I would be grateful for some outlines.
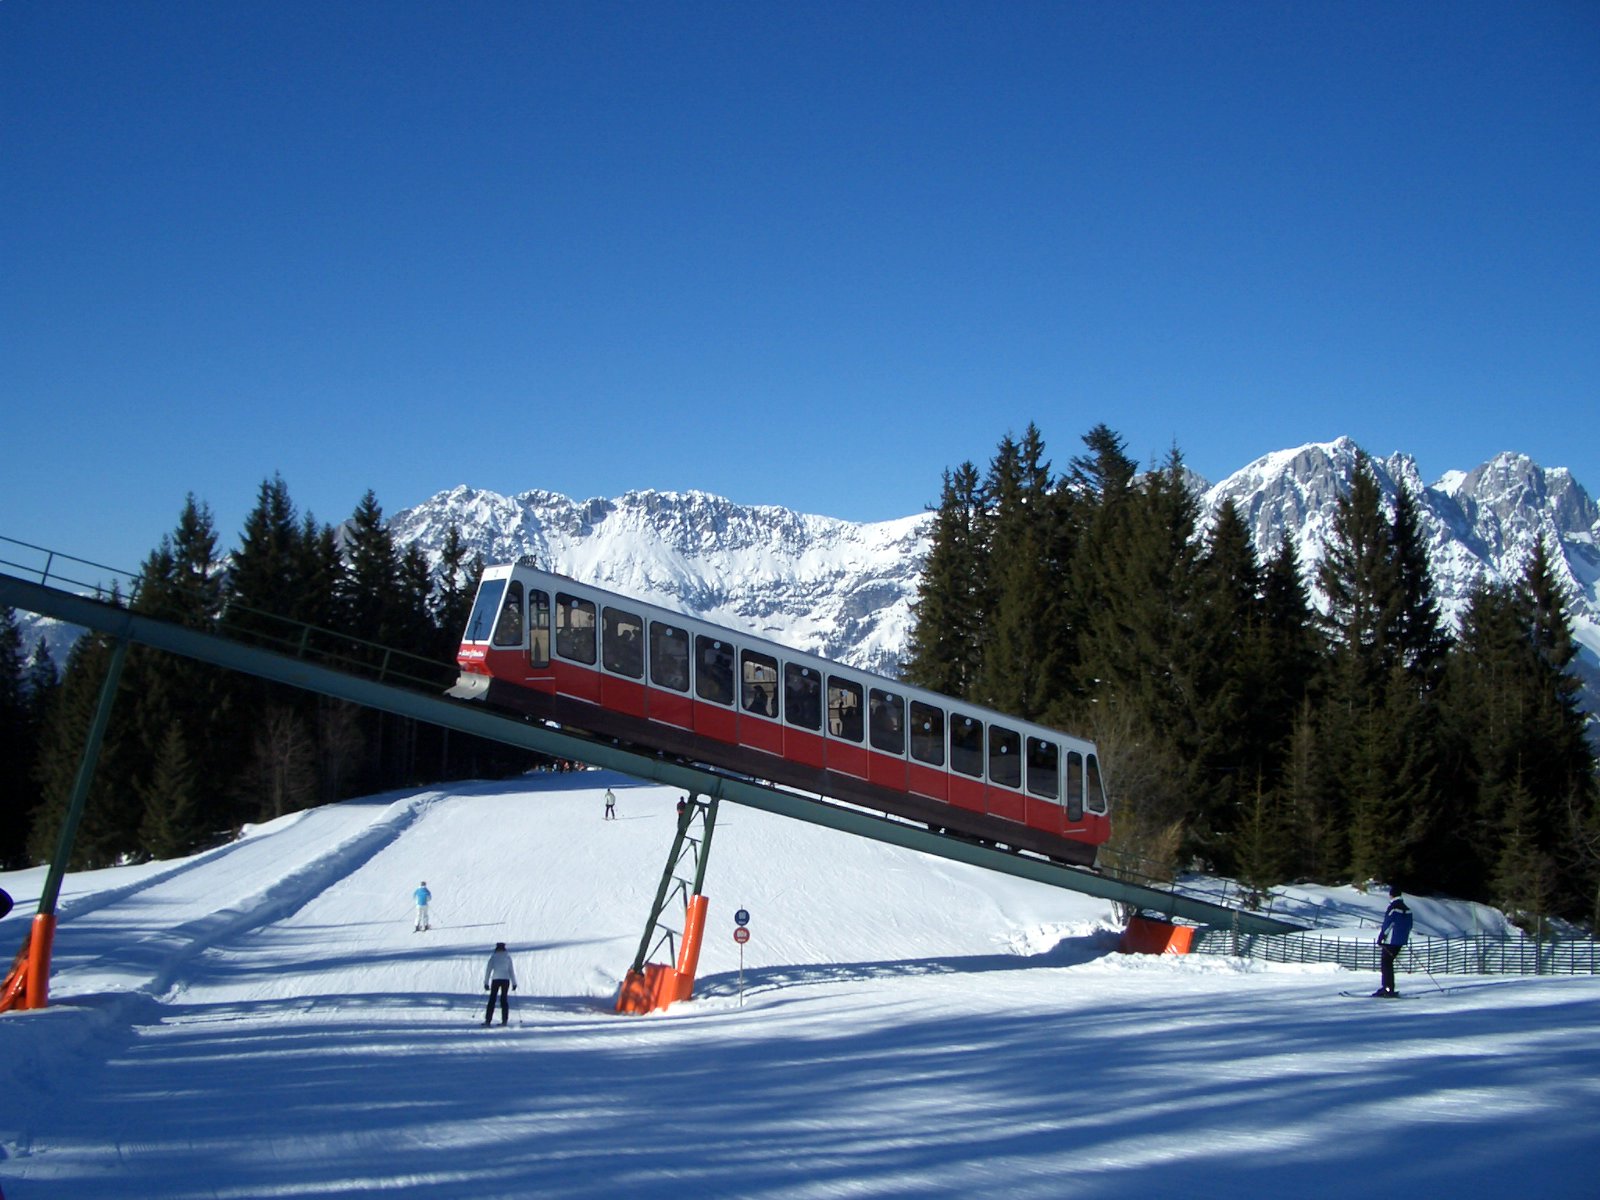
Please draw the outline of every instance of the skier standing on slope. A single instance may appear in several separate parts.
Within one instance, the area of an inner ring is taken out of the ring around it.
[[[611,789],[607,788],[604,794],[604,814],[603,819],[608,820],[615,819],[615,797]]]
[[[484,1026],[490,1025],[497,997],[500,1002],[502,1027],[507,1023],[509,1007],[508,990],[516,990],[517,985],[513,963],[504,942],[497,942],[495,949],[491,954],[485,968],[484,987],[490,994],[485,1013]]]
[[[1397,886],[1391,886],[1390,891],[1391,898],[1377,940],[1381,953],[1380,972],[1381,985],[1373,996],[1393,998],[1398,996],[1394,981],[1394,962],[1407,942],[1413,925],[1413,917],[1403,898],[1402,890]]]
[[[429,930],[429,911],[428,906],[431,899],[431,893],[428,888],[425,881],[413,892],[416,905],[416,918],[414,932],[425,931]]]

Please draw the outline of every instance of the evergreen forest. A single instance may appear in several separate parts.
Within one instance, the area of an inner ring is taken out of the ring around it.
[[[230,839],[243,826],[342,798],[445,779],[500,774],[530,766],[534,757],[512,749],[135,645],[129,648],[70,864],[74,870],[179,856]],[[416,548],[396,547],[372,492],[338,529],[298,514],[281,477],[263,483],[232,555],[221,554],[209,509],[189,496],[174,527],[126,587],[101,596],[132,610],[293,653],[310,653],[346,669],[387,672],[439,692],[455,679],[454,659],[482,567],[451,527],[437,568]],[[9,768],[4,780],[0,865],[11,869],[52,860],[112,652],[109,638],[86,632],[58,665],[43,641],[27,652],[14,611],[0,609],[0,735]]]
[[[1478,586],[1454,634],[1442,619],[1414,497],[1403,488],[1388,502],[1365,463],[1341,500],[1313,582],[1288,540],[1259,556],[1241,513],[1225,505],[1204,529],[1179,451],[1141,472],[1117,433],[1102,423],[1088,432],[1064,472],[1054,472],[1037,427],[1003,438],[982,474],[970,460],[944,474],[904,672],[907,681],[1096,740],[1113,804],[1113,841],[1101,851],[1101,866],[1129,875],[1166,880],[1187,869],[1213,870],[1260,892],[1283,882],[1386,883],[1493,903],[1534,931],[1551,917],[1592,924],[1600,914],[1600,789],[1572,662],[1578,650],[1547,545],[1535,548],[1515,584]]]
[[[1383,883],[1494,903],[1534,930],[1553,918],[1593,925],[1600,916],[1600,785],[1572,663],[1578,650],[1547,545],[1535,548],[1514,584],[1481,584],[1452,632],[1442,618],[1413,495],[1384,496],[1371,471],[1361,467],[1340,503],[1313,581],[1287,539],[1261,557],[1239,512],[1225,505],[1205,528],[1179,452],[1142,472],[1117,433],[1102,423],[1082,437],[1083,451],[1056,473],[1036,427],[1003,439],[982,474],[970,460],[944,473],[903,672],[907,682],[1095,739],[1112,799],[1114,836],[1100,863],[1125,875],[1165,880],[1189,868],[1221,873],[1261,892],[1286,881]],[[505,773],[532,765],[526,754],[136,646],[130,649],[71,864],[76,869],[181,855],[228,839],[243,825],[342,798],[440,780]],[[313,632],[353,663],[402,650],[443,690],[482,567],[451,528],[438,564],[394,542],[370,491],[338,529],[298,513],[281,478],[264,481],[232,554],[221,554],[209,510],[193,498],[117,602],[139,612],[274,644]],[[0,609],[0,736],[6,756],[0,865],[11,869],[51,858],[112,650],[106,638],[85,634],[58,665],[43,643],[27,651],[14,613]]]

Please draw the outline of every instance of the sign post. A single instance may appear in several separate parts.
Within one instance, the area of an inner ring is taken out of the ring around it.
[[[744,947],[750,937],[750,932],[747,927],[749,920],[749,912],[741,907],[735,914],[736,927],[733,936],[740,949],[739,976],[739,1006],[743,1007],[743,981]]]

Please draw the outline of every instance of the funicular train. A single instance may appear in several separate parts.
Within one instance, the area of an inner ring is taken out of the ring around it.
[[[450,694],[644,748],[921,822],[950,834],[1087,866],[1110,833],[1110,817],[1095,746],[1091,742],[522,564],[487,567],[458,652],[459,681]]]

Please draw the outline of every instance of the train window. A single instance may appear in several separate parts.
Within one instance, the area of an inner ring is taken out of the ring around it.
[[[777,689],[778,670],[776,657],[746,650],[741,653],[741,674],[742,678],[741,707],[746,711],[775,719],[778,714]]]
[[[912,757],[918,761],[934,766],[943,767],[945,760],[945,719],[943,709],[913,700],[910,704],[910,748]]]
[[[492,642],[496,647],[520,647],[523,643],[524,627],[523,590],[520,582],[513,580],[508,585],[495,627]]]
[[[1098,814],[1107,812],[1107,802],[1096,755],[1090,754],[1087,758],[1088,784],[1087,789],[1089,811]]]
[[[899,696],[873,687],[869,692],[869,723],[870,743],[873,749],[886,753],[903,756],[905,752],[905,700]]]
[[[1060,794],[1059,775],[1059,749],[1055,743],[1043,739],[1031,737],[1027,738],[1027,790],[1035,795],[1052,800],[1058,799]]]
[[[984,758],[983,741],[984,730],[982,722],[975,718],[959,714],[952,714],[950,733],[950,754],[951,766],[954,770],[976,778],[982,778]]]
[[[1083,795],[1083,758],[1080,752],[1070,750],[1068,754],[1067,769],[1067,793],[1066,816],[1068,821],[1078,821],[1083,819],[1084,812]]]
[[[1021,740],[1019,734],[1011,730],[991,725],[989,747],[989,779],[992,783],[1012,788],[1021,788]]]
[[[827,693],[828,731],[835,737],[858,743],[862,740],[863,727],[862,704],[862,688],[860,684],[837,676],[829,676]]]
[[[606,669],[635,679],[643,678],[643,621],[635,614],[607,606],[602,611],[602,640],[603,664]]]
[[[650,677],[653,684],[682,693],[689,690],[689,637],[686,631],[668,626],[660,622],[651,622],[649,637]]]
[[[463,639],[469,642],[481,642],[489,640],[490,632],[499,609],[506,582],[504,579],[484,580],[479,590]]]
[[[702,699],[721,705],[732,705],[734,697],[733,685],[734,667],[733,647],[727,642],[703,636],[696,636],[697,667],[695,674],[696,694]]]
[[[528,594],[529,622],[529,660],[531,666],[540,667],[548,666],[550,658],[550,605],[549,594],[543,590],[529,589]]]
[[[555,643],[558,656],[576,662],[592,665],[596,662],[596,605],[591,601],[557,592],[556,599]]]
[[[821,730],[821,675],[815,669],[786,662],[784,669],[784,713],[788,722],[799,727],[814,730]]]

